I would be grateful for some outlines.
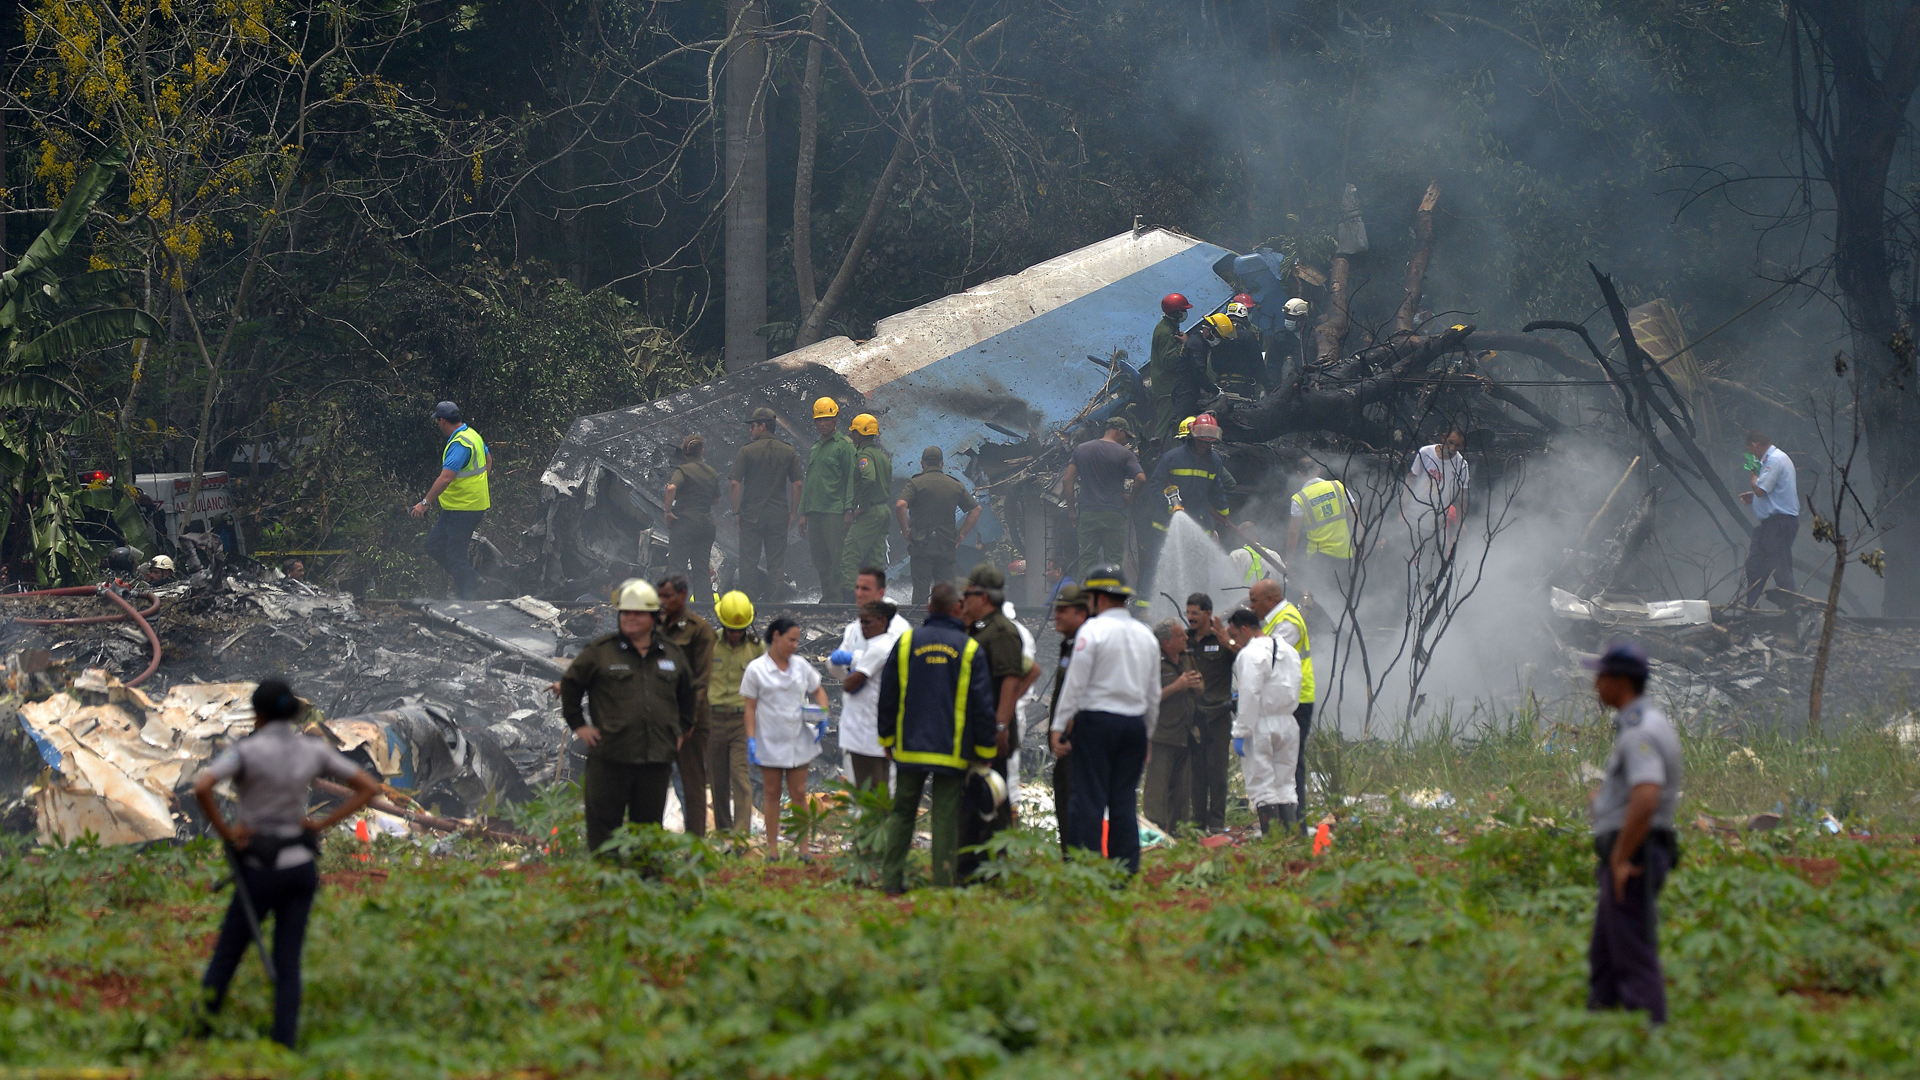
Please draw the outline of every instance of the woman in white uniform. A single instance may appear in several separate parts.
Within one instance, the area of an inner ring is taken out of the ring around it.
[[[797,806],[806,798],[808,765],[819,753],[819,740],[824,736],[827,699],[818,673],[807,660],[798,656],[799,628],[794,620],[784,617],[773,620],[767,635],[767,653],[748,663],[739,688],[744,704],[749,760],[762,768],[767,859],[774,860],[778,854],[781,791],[784,782],[790,801]],[[818,705],[817,720],[803,714],[809,697]],[[806,858],[807,837],[800,837],[796,844],[797,853]]]
[[[898,618],[896,605],[884,600],[874,600],[861,605],[859,621],[863,634],[859,649],[845,666],[830,662],[830,669],[842,679],[843,702],[838,739],[847,759],[844,775],[857,787],[875,787],[883,796],[889,789],[889,761],[878,740],[877,719],[880,674],[899,636],[890,626]]]

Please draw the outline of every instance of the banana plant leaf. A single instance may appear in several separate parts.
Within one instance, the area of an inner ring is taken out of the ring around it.
[[[13,349],[11,360],[18,366],[33,366],[68,360],[84,352],[140,337],[154,338],[164,335],[164,329],[146,312],[133,308],[109,308],[83,312],[45,331],[31,341]]]
[[[63,201],[49,224],[34,241],[16,266],[0,276],[0,327],[19,326],[19,296],[24,285],[49,263],[63,255],[97,202],[106,193],[119,170],[128,161],[129,153],[125,147],[111,147],[84,172]]]

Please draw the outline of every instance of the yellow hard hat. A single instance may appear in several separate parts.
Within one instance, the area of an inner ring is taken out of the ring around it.
[[[1222,339],[1230,339],[1234,337],[1236,332],[1232,319],[1222,312],[1207,316],[1202,322],[1210,328]]]
[[[634,578],[622,582],[615,590],[613,596],[614,607],[620,611],[659,612],[661,605],[657,592],[651,584],[642,579]]]
[[[830,418],[837,417],[839,413],[838,404],[830,397],[822,396],[813,403],[813,419]]]
[[[851,423],[850,430],[855,433],[867,436],[879,436],[879,426],[877,420],[872,414],[863,413],[856,416]]]
[[[716,613],[723,626],[729,629],[744,629],[752,624],[755,614],[754,607],[749,597],[741,591],[733,590],[722,595],[716,605]]]
[[[1191,429],[1195,421],[1195,417],[1190,416],[1182,420],[1178,426],[1176,438],[1188,438],[1191,433]]]

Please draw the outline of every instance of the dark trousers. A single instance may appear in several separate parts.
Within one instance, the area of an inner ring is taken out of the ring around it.
[[[1127,516],[1122,510],[1081,509],[1076,527],[1077,539],[1078,575],[1082,580],[1093,567],[1108,563],[1118,565],[1124,560],[1127,531]]]
[[[1075,717],[1069,740],[1073,749],[1066,759],[1074,770],[1067,828],[1067,844],[1094,852],[1100,852],[1103,813],[1107,822],[1107,855],[1125,862],[1129,872],[1138,873],[1140,858],[1137,791],[1146,760],[1148,741],[1143,717],[1085,710]]]
[[[1201,753],[1198,744],[1184,743],[1174,744],[1155,742],[1145,768],[1143,811],[1147,819],[1165,830],[1174,830],[1182,823],[1192,820],[1192,779],[1195,759]]]
[[[1307,790],[1306,786],[1307,768],[1306,750],[1308,737],[1312,728],[1312,721],[1314,710],[1314,702],[1301,702],[1296,707],[1294,717],[1299,729],[1298,752],[1296,756],[1295,785],[1296,806],[1301,810],[1302,831],[1307,827],[1304,812],[1307,802]]]
[[[684,831],[691,836],[706,836],[708,801],[708,745],[711,728],[710,721],[697,722],[680,747],[675,764],[681,780]]]
[[[456,597],[465,600],[473,599],[477,585],[477,575],[468,558],[468,551],[473,533],[479,526],[485,512],[481,510],[451,510],[441,509],[424,542],[424,551],[450,575]]]
[[[1780,588],[1791,590],[1795,588],[1792,573],[1792,547],[1798,531],[1798,516],[1780,514],[1761,519],[1752,535],[1749,555],[1745,565],[1748,587],[1742,601],[1748,606],[1756,605],[1763,594],[1769,576],[1773,577]]]
[[[1194,820],[1204,829],[1217,831],[1225,828],[1231,745],[1232,714],[1228,706],[1202,710],[1202,727],[1206,734],[1200,748],[1191,755],[1192,771],[1191,783]]]
[[[1052,779],[1056,828],[1063,856],[1068,848],[1068,833],[1067,829],[1068,813],[1071,802],[1072,782],[1071,754],[1067,757],[1053,759]]]
[[[778,514],[765,523],[740,522],[739,580],[737,584],[756,601],[767,602],[779,600],[784,594],[787,539],[787,520],[785,514]]]
[[[308,919],[319,881],[315,862],[285,869],[244,869],[227,912],[201,984],[211,992],[210,1010],[217,1012],[223,1006],[230,983],[254,942],[238,890],[245,888],[260,922],[273,921],[272,957],[275,974],[273,1040],[291,1048],[295,1045],[302,992],[301,960]]]
[[[943,581],[951,583],[957,578],[957,549],[951,543],[914,544],[909,548],[913,604],[919,606],[926,604],[932,586]]]
[[[836,603],[850,600],[851,583],[840,580],[840,567],[847,527],[843,514],[836,512],[811,512],[806,514],[808,533],[809,554],[820,584],[820,603]]]
[[[882,874],[883,888],[896,892],[903,889],[906,860],[912,847],[914,827],[923,793],[931,780],[932,806],[930,820],[932,869],[931,880],[934,886],[952,886],[958,884],[958,849],[965,776],[956,772],[934,772],[923,768],[903,767],[897,771],[892,814],[888,827]]]
[[[743,710],[714,708],[710,722],[711,728],[707,736],[708,773],[712,794],[715,827],[719,830],[736,830],[743,834],[749,832],[754,802],[747,750]]]
[[[848,751],[848,758],[850,763],[854,787],[859,788],[873,788],[885,796],[889,787],[889,759],[883,756],[871,756]]]
[[[583,772],[583,799],[588,851],[596,851],[626,819],[638,824],[661,825],[663,818],[667,794],[671,784],[672,763],[613,763],[588,756]]]
[[[716,527],[711,519],[699,519],[682,516],[669,526],[669,572],[684,572],[688,575],[692,596],[697,599],[705,597],[712,589],[711,554],[716,535]]]
[[[1672,865],[1667,848],[1649,841],[1643,843],[1635,858],[1643,872],[1628,880],[1624,901],[1616,901],[1609,862],[1600,859],[1596,869],[1598,893],[1595,923],[1589,952],[1590,972],[1589,1010],[1616,1009],[1645,1010],[1654,1024],[1663,1024],[1667,1017],[1665,987],[1658,954],[1657,931],[1657,896]]]

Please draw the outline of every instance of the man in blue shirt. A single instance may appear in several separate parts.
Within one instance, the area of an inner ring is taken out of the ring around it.
[[[413,517],[422,519],[435,501],[441,511],[424,544],[425,551],[450,574],[457,599],[475,599],[478,575],[469,560],[467,552],[473,534],[490,504],[488,477],[493,462],[481,436],[462,421],[457,404],[444,400],[436,405],[431,417],[446,441],[443,447],[441,469],[425,496],[409,509]]]
[[[1750,480],[1751,490],[1738,494],[1741,501],[1749,505],[1758,520],[1746,565],[1747,588],[1742,601],[1748,606],[1756,606],[1771,575],[1782,589],[1793,590],[1792,546],[1798,531],[1797,473],[1787,454],[1771,444],[1769,436],[1763,430],[1755,429],[1747,432],[1747,452],[1759,461],[1759,470]]]

